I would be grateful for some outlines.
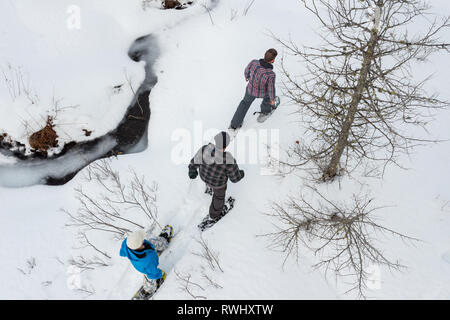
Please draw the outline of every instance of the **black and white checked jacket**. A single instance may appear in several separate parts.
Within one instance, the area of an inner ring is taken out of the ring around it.
[[[221,187],[225,185],[229,179],[234,183],[240,181],[243,177],[235,160],[231,154],[227,152],[223,152],[216,150],[214,145],[210,143],[209,145],[204,145],[191,160],[189,166],[189,172],[195,171],[196,173],[199,168],[200,177],[204,182],[213,187]]]

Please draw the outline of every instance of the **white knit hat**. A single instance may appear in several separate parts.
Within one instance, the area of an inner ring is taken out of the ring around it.
[[[143,229],[140,229],[130,234],[127,239],[127,247],[132,250],[136,250],[140,248],[143,244],[145,237],[145,233]]]

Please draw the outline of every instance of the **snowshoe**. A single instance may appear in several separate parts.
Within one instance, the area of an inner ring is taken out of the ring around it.
[[[280,103],[280,100],[278,96],[276,97],[275,98],[275,102],[273,106],[272,104],[272,110],[268,113],[256,112],[253,114],[259,114],[259,116],[257,118],[257,122],[262,123],[266,121],[274,112],[276,110]]]
[[[227,199],[221,214],[218,218],[214,219],[209,216],[210,215],[206,216],[198,226],[198,228],[202,231],[203,231],[211,227],[215,224],[222,218],[231,210],[235,207],[234,206],[235,199],[230,196],[228,199]]]
[[[164,282],[166,278],[166,275],[165,271],[162,271],[163,275],[160,279],[157,279],[157,289],[159,289],[162,285]]]
[[[226,201],[226,203],[223,210],[222,211],[222,217],[228,213],[228,212],[234,208],[234,205],[235,199],[230,196]]]
[[[140,288],[133,297],[132,300],[150,300],[152,297],[158,290],[162,285],[164,282],[166,278],[166,274],[163,270],[163,276],[159,279],[156,280],[156,287],[153,288],[152,292],[149,292],[144,289],[144,286],[141,286]]]
[[[148,300],[154,295],[150,293],[146,291],[145,291],[143,287],[141,287],[132,298],[132,300]]]
[[[170,242],[174,235],[173,228],[171,225],[166,225],[162,230],[159,236],[165,238],[170,244]]]
[[[221,218],[221,217],[214,219],[210,217],[209,218],[209,214],[208,216],[204,218],[200,224],[199,223],[198,227],[202,232],[207,229],[211,227],[218,222]]]

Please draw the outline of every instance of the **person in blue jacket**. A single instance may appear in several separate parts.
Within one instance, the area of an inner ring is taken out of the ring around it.
[[[120,256],[127,257],[130,261],[136,270],[144,274],[143,290],[148,294],[154,294],[165,280],[165,272],[158,268],[159,262],[159,254],[167,248],[173,236],[173,228],[168,225],[162,231],[159,237],[146,240],[144,230],[141,229],[134,232],[127,237],[122,243],[120,251]]]

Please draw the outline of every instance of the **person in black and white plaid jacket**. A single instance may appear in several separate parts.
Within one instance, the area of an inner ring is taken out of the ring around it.
[[[215,145],[211,143],[202,147],[191,160],[189,166],[189,177],[194,180],[198,175],[198,170],[200,173],[200,178],[209,186],[213,189],[213,198],[210,206],[209,215],[211,219],[216,219],[220,218],[225,204],[225,197],[228,179],[235,183],[241,180],[244,176],[244,171],[240,170],[235,160],[231,154],[225,151],[230,141],[230,137],[227,132],[222,132],[215,136]]]

